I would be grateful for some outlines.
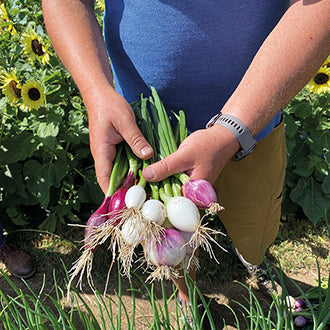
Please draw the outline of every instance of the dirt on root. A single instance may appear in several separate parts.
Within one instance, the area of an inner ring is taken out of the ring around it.
[[[221,263],[217,264],[207,256],[201,255],[201,269],[198,273],[196,284],[206,299],[211,298],[210,310],[217,329],[238,329],[232,309],[238,317],[240,329],[244,329],[245,320],[243,308],[239,304],[248,306],[249,292],[245,286],[250,287],[261,305],[266,315],[269,310],[269,306],[272,300],[263,293],[247,274],[244,268],[228,248],[229,252],[218,251],[216,255]],[[81,254],[78,243],[67,240],[60,236],[35,232],[23,234],[19,232],[12,235],[9,239],[29,252],[36,259],[37,271],[34,277],[25,282],[6,273],[12,282],[25,293],[29,294],[31,290],[38,294],[42,289],[41,300],[46,304],[50,303],[49,296],[56,298],[56,287],[54,281],[54,273],[57,287],[62,288],[64,296],[66,292],[67,275],[63,268],[70,269],[72,264]],[[116,307],[118,300],[118,291],[121,285],[121,301],[128,314],[132,314],[132,292],[130,288],[134,288],[135,302],[135,329],[149,329],[148,322],[152,323],[154,317],[152,307],[147,297],[148,293],[146,288],[141,281],[145,281],[148,275],[140,268],[136,272],[140,278],[132,276],[132,287],[129,280],[119,275],[118,269],[115,264],[110,275],[106,293],[106,299],[111,298],[113,302],[112,310],[115,322],[117,312]],[[297,285],[304,291],[311,287],[316,285],[315,281],[318,277],[318,271],[316,263],[314,268],[284,275],[285,285],[290,295],[295,297],[300,295]],[[102,248],[95,253],[93,272],[93,277],[96,289],[102,294],[107,280],[108,268],[112,259],[111,255],[106,247]],[[100,312],[95,295],[84,279],[80,294],[98,320],[101,321]],[[176,327],[177,311],[173,285],[171,281],[163,281],[167,298],[173,296],[168,305],[174,328]],[[0,290],[7,296],[16,297],[17,293],[6,278],[0,273]],[[162,289],[159,282],[154,282],[153,289],[157,301],[162,305]],[[127,328],[127,320],[124,312],[122,312],[122,329]],[[321,276],[328,276],[328,270],[321,268]],[[71,304],[64,299],[67,309],[71,309]],[[6,272],[5,266],[0,263],[0,269]],[[111,328],[110,321],[106,328]]]

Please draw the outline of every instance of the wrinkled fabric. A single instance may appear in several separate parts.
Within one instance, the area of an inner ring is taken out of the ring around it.
[[[288,8],[289,0],[191,0],[187,1],[169,0],[120,0],[114,1],[106,0],[106,6],[104,22],[104,33],[112,65],[116,89],[130,102],[140,99],[140,94],[149,95],[150,86],[154,86],[159,94],[167,110],[185,110],[188,128],[191,131],[204,128],[209,119],[220,110],[234,91],[262,43],[278,22]],[[282,114],[278,113],[261,132],[256,135],[257,140],[266,137],[279,122]]]

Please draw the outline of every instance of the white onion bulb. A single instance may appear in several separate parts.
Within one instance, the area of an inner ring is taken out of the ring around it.
[[[148,220],[150,220],[162,226],[164,222],[166,217],[166,209],[164,205],[161,201],[154,199],[150,199],[145,202],[142,207],[141,210],[142,215]]]

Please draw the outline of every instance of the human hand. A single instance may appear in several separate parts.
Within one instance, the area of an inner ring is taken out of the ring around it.
[[[142,173],[143,177],[148,181],[154,182],[162,180],[176,173],[185,172],[193,179],[204,179],[208,181],[212,184],[214,183],[225,165],[239,149],[239,143],[231,132],[227,129],[219,125],[214,125],[213,127],[196,131],[187,137],[180,145],[177,151],[165,158],[145,168]]]
[[[149,159],[153,154],[153,150],[144,137],[136,124],[135,117],[132,109],[128,102],[119,94],[112,89],[103,88],[102,92],[96,91],[90,91],[84,99],[85,104],[88,110],[89,126],[90,145],[95,164],[95,169],[98,183],[105,194],[109,184],[109,179],[116,152],[116,145],[124,140],[129,144],[133,152],[141,159]]]

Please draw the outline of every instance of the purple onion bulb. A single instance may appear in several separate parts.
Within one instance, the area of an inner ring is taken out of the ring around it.
[[[157,266],[162,265],[174,267],[180,264],[183,260],[186,254],[185,244],[186,242],[182,235],[178,231],[174,229],[166,229],[163,234],[161,244],[154,239],[147,241],[145,250],[147,259],[148,261]]]
[[[295,300],[295,306],[298,308],[304,308],[306,305],[305,301],[299,298]]]
[[[185,183],[183,190],[184,192],[184,196],[188,198],[194,202],[198,208],[203,209],[209,208],[212,204],[217,202],[217,196],[212,186],[208,181],[200,179],[192,179]]]
[[[106,195],[103,201],[96,211],[91,215],[87,222],[85,231],[84,236],[85,249],[90,249],[95,252],[96,248],[92,249],[89,247],[89,243],[92,238],[92,227],[98,226],[101,225],[107,221],[108,217],[108,209],[111,198],[112,197]]]
[[[307,319],[305,317],[301,316],[297,316],[294,321],[294,325],[298,327],[302,327],[306,325],[307,321]]]

